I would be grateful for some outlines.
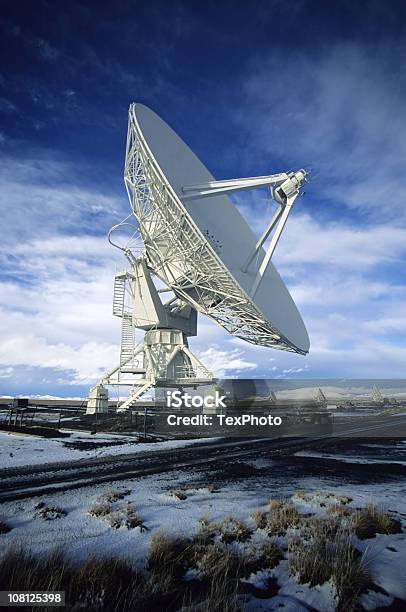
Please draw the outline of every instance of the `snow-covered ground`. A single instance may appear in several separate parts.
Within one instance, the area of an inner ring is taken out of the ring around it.
[[[0,505],[0,517],[13,528],[9,533],[0,535],[0,552],[10,546],[30,547],[34,552],[46,551],[59,545],[78,561],[84,559],[90,554],[112,554],[126,557],[136,566],[143,567],[153,533],[161,530],[180,535],[192,535],[198,531],[200,517],[205,516],[211,521],[219,521],[230,515],[246,520],[250,526],[254,524],[250,516],[255,509],[264,509],[270,498],[289,497],[300,512],[326,516],[328,503],[339,502],[340,496],[351,496],[350,508],[358,508],[372,502],[381,508],[391,512],[406,527],[406,481],[400,478],[377,482],[371,477],[368,482],[351,483],[341,478],[332,476],[314,477],[290,467],[285,470],[283,462],[261,457],[248,463],[258,471],[248,478],[221,477],[221,471],[203,467],[128,480]],[[365,610],[391,605],[395,597],[406,601],[406,532],[390,535],[378,535],[371,539],[356,542],[357,548],[364,553],[374,582],[383,592],[368,590],[360,599]],[[334,611],[334,587],[329,583],[312,587],[301,584],[289,573],[288,562],[285,558],[275,569],[260,572],[250,577],[250,581],[257,586],[271,576],[277,578],[279,590],[277,595],[271,599],[260,599],[250,596],[246,604],[246,610],[277,610],[281,609],[295,611],[308,610],[310,606],[323,612]],[[98,453],[132,452],[135,447],[145,451],[147,445],[138,445],[122,437],[124,444],[94,451],[76,451],[63,448],[63,440],[54,441],[2,435],[2,441],[12,445],[7,448],[8,452],[19,452],[18,465],[29,462],[37,464],[40,455],[43,462],[93,456]],[[111,527],[105,518],[91,516],[88,511],[104,494],[112,490],[129,491],[122,499],[112,503],[115,508],[125,507],[130,501],[144,522],[146,530]],[[54,520],[45,521],[35,507],[40,501],[63,508],[67,515]],[[177,489],[182,490],[187,497],[183,500],[177,499],[170,492]],[[151,444],[151,450],[167,447],[169,443]],[[328,453],[335,458],[347,460],[348,457]],[[217,490],[211,492],[207,485],[215,483]],[[102,434],[96,440],[116,438]],[[75,434],[75,440],[83,440],[82,434]]]
[[[352,456],[336,454],[331,454],[323,452],[305,451],[298,451],[294,456],[300,457],[317,458],[328,459],[332,459],[347,463],[370,464],[376,463],[383,464],[381,463],[393,464],[406,465],[406,460],[399,460],[376,458],[368,458],[356,456]]]
[[[140,452],[147,452],[171,448],[174,449],[201,442],[207,442],[207,440],[176,440],[163,442],[149,443],[138,442],[135,437],[123,435],[100,433],[94,435],[84,432],[72,432],[69,438],[58,438],[52,439],[14,433],[0,432],[0,469],[39,464],[59,462],[72,462],[83,459]],[[69,446],[76,442],[94,446],[94,448],[87,448],[83,450]]]

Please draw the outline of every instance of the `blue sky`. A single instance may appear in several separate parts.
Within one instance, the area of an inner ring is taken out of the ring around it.
[[[306,166],[312,168],[312,180],[296,206],[275,254],[276,264],[300,308],[311,338],[311,351],[307,357],[251,346],[232,338],[209,321],[200,319],[199,337],[191,340],[191,346],[219,376],[396,378],[405,376],[406,352],[406,178],[406,74],[403,67],[406,54],[406,4],[400,1],[337,2],[254,0],[250,3],[228,2],[142,2],[96,3],[2,2],[0,22],[0,204],[3,231],[0,252],[0,394],[22,393],[79,396],[107,369],[117,362],[120,321],[111,315],[112,275],[124,264],[105,239],[109,227],[129,212],[122,178],[128,104],[135,100],[149,105],[173,126],[218,178],[260,175]],[[272,212],[263,191],[238,195],[237,204],[257,233]]]

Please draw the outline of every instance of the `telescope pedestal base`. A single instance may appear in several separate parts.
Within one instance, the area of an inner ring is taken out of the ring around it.
[[[106,374],[97,386],[92,390],[94,395],[95,390],[100,387],[105,394],[105,385],[131,387],[130,396],[123,403],[118,403],[117,412],[124,412],[136,406],[139,399],[152,388],[161,387],[184,387],[208,384],[213,383],[213,375],[189,349],[186,335],[178,329],[161,328],[148,330],[145,334],[142,344],[134,349],[131,356],[121,360],[121,364]],[[87,414],[94,413],[92,409],[96,398],[91,397],[88,402]]]

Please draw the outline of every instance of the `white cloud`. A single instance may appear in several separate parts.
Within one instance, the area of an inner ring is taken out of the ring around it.
[[[213,372],[215,376],[222,377],[227,375],[234,376],[244,371],[251,371],[256,369],[257,365],[255,362],[251,362],[245,359],[243,351],[238,349],[224,350],[220,349],[219,346],[211,346],[199,354],[199,359]]]
[[[314,167],[313,180],[308,189],[309,195],[315,194],[319,202],[337,207],[356,209],[372,215],[381,221],[385,218],[396,219],[402,216],[404,221],[404,204],[406,197],[406,187],[403,170],[406,158],[406,109],[403,98],[405,76],[397,67],[394,78],[393,56],[404,56],[405,47],[389,43],[385,47],[362,48],[354,44],[339,44],[316,54],[312,50],[299,54],[273,49],[269,57],[253,63],[244,81],[245,98],[241,96],[241,102],[251,109],[246,160],[257,160],[262,166],[264,156],[276,159],[289,167],[310,165]],[[243,130],[247,128],[247,113],[236,116]]]
[[[5,368],[0,368],[0,378],[5,378],[3,379],[9,378],[12,376],[14,369],[11,367],[7,367]]]
[[[11,338],[2,341],[0,349],[0,363],[8,363],[14,365],[28,365],[43,368],[53,368],[58,371],[71,371],[74,375],[69,380],[70,384],[90,384],[96,380],[118,360],[117,346],[105,343],[87,342],[78,347],[73,347],[62,343],[52,344],[44,338],[31,334],[21,334],[14,332]],[[65,385],[68,380],[64,380]]]

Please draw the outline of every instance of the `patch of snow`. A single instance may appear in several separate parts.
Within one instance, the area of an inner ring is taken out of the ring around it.
[[[208,442],[210,439],[174,440],[152,443],[138,442],[136,438],[126,435],[99,433],[93,435],[83,432],[73,432],[69,438],[45,438],[17,433],[0,432],[0,469],[57,462],[66,462],[70,463],[80,460],[97,457],[112,456],[160,450],[181,448],[193,444]],[[65,446],[65,442],[87,442],[95,445],[95,449],[81,450]],[[102,442],[105,446],[99,446]]]
[[[367,464],[376,464],[374,463],[383,464],[387,463],[390,464],[395,464],[406,465],[406,461],[380,458],[378,459],[368,458],[364,458],[352,456],[336,454],[332,454],[312,451],[299,451],[295,453],[295,456],[300,457],[318,458],[327,459],[331,459],[346,463]]]

